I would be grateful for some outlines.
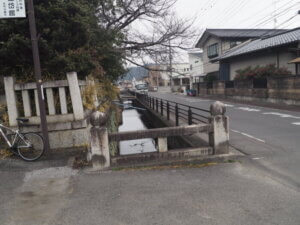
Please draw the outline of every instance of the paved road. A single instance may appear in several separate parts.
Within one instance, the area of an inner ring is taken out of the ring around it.
[[[299,192],[269,177],[262,171],[250,165],[246,162],[221,164],[202,168],[183,168],[158,170],[132,171],[109,171],[96,174],[87,174],[82,171],[75,171],[65,166],[61,167],[38,168],[28,169],[33,165],[25,165],[14,170],[2,170],[0,161],[0,225],[141,225],[255,225],[294,225],[300,223],[300,196]]]
[[[96,225],[100,224],[115,225],[137,225],[141,224],[150,225],[196,225],[201,224],[210,225],[291,225],[300,224],[300,202],[299,169],[300,156],[297,147],[300,140],[299,132],[300,128],[297,124],[300,120],[299,113],[285,111],[239,104],[228,104],[228,114],[231,119],[231,144],[243,150],[250,155],[242,158],[240,162],[220,164],[201,168],[171,168],[162,170],[128,171],[109,171],[96,174],[92,174],[73,170],[67,166],[68,159],[60,159],[53,162],[41,161],[34,163],[27,163],[19,161],[0,161],[0,225]],[[160,94],[160,96],[200,107],[209,108],[210,100]]]
[[[245,104],[241,104],[226,102],[227,108],[227,114],[230,118],[230,129],[231,145],[247,154],[249,154],[252,159],[259,161],[258,165],[270,171],[275,176],[296,187],[300,188],[300,113],[298,112],[277,109],[265,107],[261,107]],[[150,95],[174,101],[180,103],[207,109],[214,100],[211,100],[172,94],[170,93],[150,93]]]

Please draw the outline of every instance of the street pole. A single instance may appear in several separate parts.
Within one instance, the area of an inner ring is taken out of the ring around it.
[[[33,0],[27,0],[28,13],[30,32],[31,37],[32,47],[34,66],[34,72],[36,81],[38,98],[39,102],[40,115],[41,123],[41,129],[45,144],[45,149],[48,153],[50,148],[49,143],[48,129],[47,127],[46,112],[44,99],[43,88],[41,73],[41,68],[40,61],[38,44],[36,26],[35,16],[34,9]]]
[[[158,72],[157,57],[157,53],[155,53],[155,67],[156,71],[155,75],[156,73],[156,79],[157,89],[158,91],[159,83]]]
[[[170,69],[170,80],[171,92],[173,88],[172,70],[172,57],[171,46],[171,42],[169,39],[169,55]]]

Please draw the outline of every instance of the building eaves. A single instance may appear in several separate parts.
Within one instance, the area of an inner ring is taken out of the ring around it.
[[[248,42],[248,43],[237,46],[237,48],[233,49],[230,50],[223,55],[215,59],[214,60],[214,61],[218,61],[229,58],[258,51],[264,50],[270,48],[277,47],[296,42],[300,41],[300,27],[295,29],[272,36],[267,37],[258,39]]]
[[[271,33],[274,34],[282,33],[288,30],[280,29],[206,29],[200,38],[196,45],[198,48],[203,45],[206,40],[211,36],[217,37],[220,38],[231,38],[242,39],[255,38],[259,38],[269,34]]]

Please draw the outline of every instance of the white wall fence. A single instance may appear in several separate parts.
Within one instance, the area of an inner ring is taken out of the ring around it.
[[[46,106],[48,129],[49,129],[50,145],[52,148],[61,147],[72,147],[79,144],[84,143],[87,135],[82,132],[73,133],[80,129],[86,129],[87,125],[85,118],[81,92],[86,84],[86,81],[78,80],[76,72],[67,73],[67,80],[60,80],[44,82],[43,85],[43,93]],[[16,83],[14,77],[4,77],[5,93],[9,119],[9,126],[14,127],[18,125],[16,119],[19,117],[24,117],[29,119],[28,127],[25,127],[26,131],[40,131],[40,117],[39,106],[36,83]]]

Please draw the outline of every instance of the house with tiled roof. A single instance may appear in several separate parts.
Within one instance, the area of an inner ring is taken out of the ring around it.
[[[228,77],[220,77],[219,71],[228,68],[220,68],[219,61],[213,60],[221,56],[226,52],[231,49],[239,45],[252,39],[260,38],[260,37],[272,34],[278,34],[286,30],[272,29],[206,29],[198,41],[195,47],[203,50],[203,71],[205,75],[213,74],[222,79],[228,79]]]
[[[218,62],[220,65],[220,78],[226,78],[222,80],[233,80],[236,74],[236,71],[250,66],[254,67],[259,66],[264,66],[268,65],[273,64],[278,68],[287,68],[293,75],[300,74],[300,27],[279,33],[273,34],[272,33],[266,36],[245,42],[233,48],[226,51],[220,56],[213,59],[212,62]]]

